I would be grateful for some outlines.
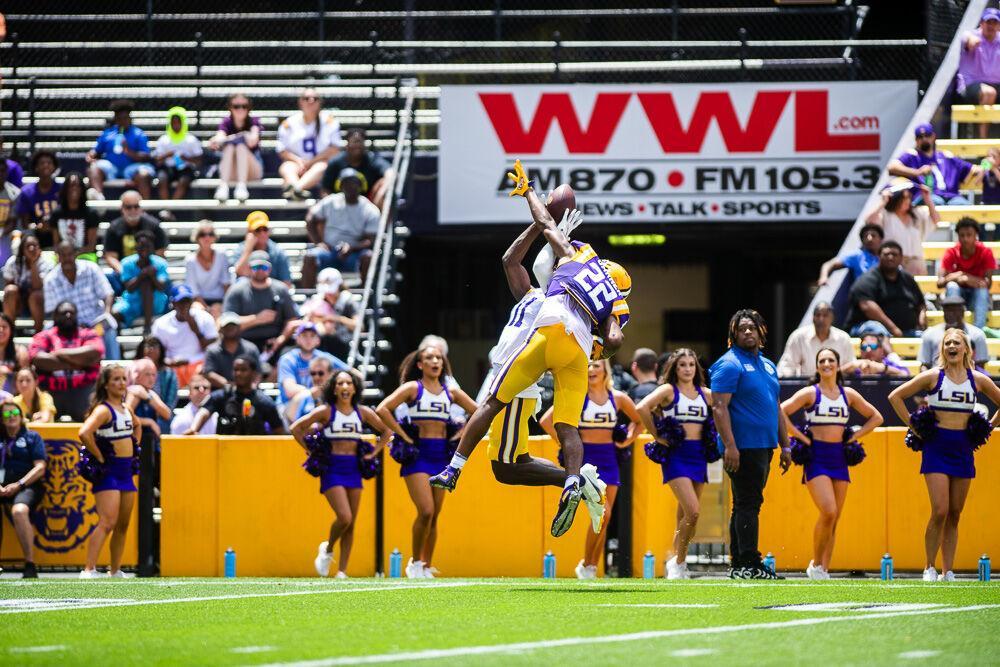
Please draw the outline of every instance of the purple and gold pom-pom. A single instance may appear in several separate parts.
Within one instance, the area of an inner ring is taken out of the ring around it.
[[[324,456],[321,452],[315,452],[310,454],[302,465],[303,469],[310,475],[314,477],[319,477],[328,469],[330,461],[328,455]]]
[[[389,451],[390,455],[395,461],[401,465],[407,465],[416,461],[419,452],[418,447],[415,443],[408,443],[399,436],[395,435],[389,445]]]
[[[132,474],[136,475],[140,474],[141,468],[141,448],[138,444],[134,444],[133,449],[133,456],[131,460],[131,464]]]
[[[973,450],[974,451],[988,442],[993,429],[992,423],[977,412],[973,412],[969,417],[966,428],[966,432]]]
[[[325,437],[320,429],[315,429],[306,434],[303,439],[306,450],[311,454],[317,452],[329,450],[330,444],[328,438]]]
[[[803,466],[812,462],[814,455],[814,451],[811,445],[799,440],[795,437],[790,438],[790,453],[791,459],[794,464]],[[798,428],[811,442],[812,438],[812,433],[808,426]]]
[[[612,441],[615,443],[623,443],[627,439],[628,433],[628,425],[626,424],[620,423],[616,425],[612,431]]]
[[[848,466],[855,466],[861,463],[866,457],[866,453],[862,444],[856,440],[852,440],[844,445],[844,449],[843,449],[846,462]]]
[[[382,460],[381,456],[365,458],[374,451],[374,446],[366,442],[360,442],[357,451],[357,458],[360,474],[363,479],[371,479],[377,476],[381,472],[382,466]]]
[[[718,434],[713,419],[709,416],[702,426],[701,439],[706,460],[707,463],[712,463],[719,460],[722,456],[719,445]]]
[[[923,441],[912,429],[908,429],[904,439],[904,444],[914,452],[921,452],[924,446]]]
[[[666,416],[655,420],[654,424],[656,428],[657,435],[668,443],[669,447],[680,447],[683,443],[685,439],[685,433],[682,425],[678,420],[673,417]]]
[[[933,409],[924,406],[910,413],[909,427],[920,439],[925,441],[933,437],[936,433],[938,427],[936,415]]]
[[[654,441],[649,441],[644,446],[644,451],[647,457],[653,462],[659,464],[666,463],[669,457],[669,448],[661,443]]]
[[[81,450],[80,457],[77,467],[78,474],[84,479],[92,484],[98,483],[105,477],[106,471],[104,466],[86,450]]]

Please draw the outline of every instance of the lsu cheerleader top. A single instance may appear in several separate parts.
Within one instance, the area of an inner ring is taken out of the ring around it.
[[[452,404],[451,394],[442,382],[442,393],[435,394],[426,389],[422,381],[417,380],[417,395],[413,402],[407,404],[407,413],[411,421],[424,420],[431,420],[448,422]]]
[[[839,387],[839,396],[835,399],[831,399],[824,395],[817,384],[815,388],[815,396],[813,405],[804,412],[806,422],[810,425],[827,425],[846,426],[849,420],[849,407],[843,387]]]
[[[974,412],[977,404],[977,395],[974,377],[971,370],[966,369],[966,379],[961,383],[956,383],[947,377],[945,370],[941,368],[936,386],[927,397],[928,404],[932,409],[944,411],[970,413]]]
[[[361,417],[360,411],[356,408],[347,414],[343,414],[335,407],[331,407],[331,418],[323,430],[323,436],[330,440],[340,440],[361,441],[363,433],[363,423]]]
[[[676,385],[672,385],[674,394],[674,399],[670,404],[661,410],[663,416],[674,418],[680,423],[703,424],[708,418],[708,405],[700,388],[698,388],[698,396],[693,399],[689,398],[680,391]]]
[[[133,421],[130,412],[123,405],[118,411],[108,402],[106,401],[102,403],[111,413],[111,420],[95,430],[95,437],[104,439],[110,441],[118,440],[127,438],[131,439],[133,434]]]
[[[578,428],[581,430],[590,429],[613,429],[617,421],[617,408],[613,397],[613,393],[609,391],[607,401],[601,404],[590,401],[589,396],[585,398],[584,404]]]

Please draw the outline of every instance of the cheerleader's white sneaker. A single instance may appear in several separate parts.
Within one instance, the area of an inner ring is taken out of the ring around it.
[[[935,568],[932,566],[924,570],[923,575],[923,581],[928,582],[934,582],[938,580],[938,574]]]

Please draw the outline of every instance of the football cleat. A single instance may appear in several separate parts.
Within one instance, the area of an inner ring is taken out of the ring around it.
[[[557,512],[552,522],[550,532],[553,537],[559,537],[566,533],[572,525],[578,505],[582,497],[582,493],[579,485],[575,484],[564,488],[559,501]]]
[[[429,478],[429,482],[432,487],[445,489],[450,492],[454,491],[456,487],[458,479],[461,473],[461,470],[448,465],[443,471]]]
[[[580,476],[583,483],[581,490],[582,496],[592,521],[593,530],[595,534],[600,532],[606,506],[606,484],[599,477],[596,467],[592,464],[587,464],[581,467]]]

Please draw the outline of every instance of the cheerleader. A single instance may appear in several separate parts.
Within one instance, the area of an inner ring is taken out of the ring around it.
[[[815,360],[817,371],[810,386],[804,387],[782,403],[782,410],[789,418],[801,409],[805,410],[805,422],[810,431],[810,438],[795,426],[790,424],[791,434],[809,449],[803,477],[811,497],[820,513],[812,535],[814,556],[805,571],[809,579],[830,579],[829,570],[835,538],[835,531],[845,502],[850,480],[848,469],[850,458],[847,454],[845,434],[853,441],[859,440],[883,423],[883,416],[854,389],[844,387],[839,354],[834,349],[824,348],[818,352]],[[848,431],[847,426],[852,409],[867,420],[857,431]]]
[[[583,444],[583,464],[596,467],[599,478],[607,484],[604,517],[610,517],[620,482],[619,467],[616,448],[628,448],[642,429],[639,415],[633,402],[625,393],[613,389],[610,362],[606,359],[589,362],[588,370],[588,390],[578,427]],[[608,521],[603,521],[599,532],[587,531],[584,556],[575,569],[578,579],[595,579],[599,560],[604,550]],[[553,423],[554,408],[550,407],[538,423],[554,441],[559,442]],[[616,428],[619,411],[629,419],[628,429]]]
[[[926,568],[923,575],[923,581],[955,581],[953,567],[957,544],[959,519],[975,473],[974,450],[988,439],[988,431],[1000,421],[1000,412],[994,414],[989,424],[976,413],[977,392],[981,391],[996,405],[1000,405],[1000,390],[989,377],[975,370],[970,341],[961,329],[947,329],[939,348],[939,366],[923,372],[891,392],[888,398],[898,417],[910,426],[912,432],[907,435],[907,445],[922,452],[920,474],[924,475],[930,499],[931,514],[925,533]],[[927,393],[927,406],[911,415],[906,412],[905,400],[922,391]],[[942,574],[938,576],[935,564],[939,548],[942,556]],[[931,420],[929,428],[923,426]]]
[[[110,535],[110,577],[125,578],[120,566],[127,532],[136,497],[134,458],[138,455],[137,443],[141,442],[141,426],[125,403],[128,384],[126,369],[118,364],[102,367],[96,384],[94,397],[86,418],[79,431],[79,439],[89,455],[103,469],[100,478],[92,484],[99,521],[88,541],[85,568],[80,574],[80,579],[93,579],[102,577],[96,570],[99,552]]]
[[[296,441],[309,451],[306,435],[315,430],[329,447],[329,462],[320,478],[320,493],[325,496],[335,515],[327,540],[320,543],[314,564],[318,575],[327,577],[333,560],[333,547],[340,539],[340,557],[336,579],[347,578],[346,571],[353,541],[354,523],[356,519],[362,492],[361,457],[366,461],[373,461],[393,435],[371,408],[359,405],[362,389],[361,380],[349,371],[340,371],[326,381],[323,387],[323,403],[293,423],[290,430]],[[373,450],[363,453],[368,447],[363,447],[363,430],[365,423],[380,435]]]
[[[411,499],[418,512],[412,528],[412,556],[404,569],[408,578],[433,578],[431,561],[437,536],[437,518],[441,510],[446,493],[444,489],[432,488],[429,483],[430,476],[440,472],[449,462],[453,453],[450,442],[454,435],[449,433],[451,407],[453,402],[471,415],[477,406],[465,392],[457,388],[449,390],[443,383],[446,376],[452,376],[452,370],[446,356],[438,346],[425,344],[405,358],[400,367],[400,386],[378,406],[376,413],[405,445],[401,448],[417,448],[411,455],[403,455],[400,474],[405,480]],[[407,407],[409,432],[403,428],[394,416],[394,410],[404,402]]]
[[[637,410],[647,431],[653,434],[656,442],[669,448],[667,461],[661,464],[664,484],[669,485],[677,500],[677,525],[673,541],[674,555],[666,562],[666,579],[690,579],[686,561],[688,547],[695,534],[700,511],[700,497],[707,480],[707,462],[704,440],[711,426],[710,417],[711,393],[705,386],[705,373],[695,352],[687,348],[681,348],[667,356],[659,378],[660,386],[644,398],[637,406]],[[667,418],[676,420],[683,431],[682,442],[671,443],[656,427],[656,421]]]

